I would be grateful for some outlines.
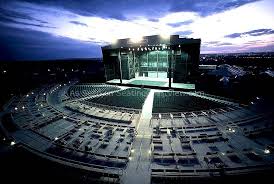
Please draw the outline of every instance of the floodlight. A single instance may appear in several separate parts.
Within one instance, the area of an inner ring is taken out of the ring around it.
[[[170,38],[170,34],[166,33],[161,33],[160,35],[162,39],[169,39]]]
[[[264,152],[265,154],[269,154],[270,152],[270,150],[269,149],[265,149]]]
[[[133,43],[138,43],[142,41],[140,40],[144,39],[140,36],[135,36],[137,37],[133,37],[129,40]]]

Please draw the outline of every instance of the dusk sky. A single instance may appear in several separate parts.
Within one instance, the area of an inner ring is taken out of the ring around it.
[[[88,58],[101,57],[101,46],[111,43],[116,39],[123,38],[133,38],[150,35],[161,34],[178,34],[182,37],[195,38],[201,38],[202,42],[201,49],[201,53],[255,52],[266,51],[274,51],[274,0],[62,0],[0,0],[0,60],[36,60],[53,59],[76,58]]]

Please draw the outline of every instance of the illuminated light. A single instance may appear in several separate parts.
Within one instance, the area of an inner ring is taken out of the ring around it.
[[[7,138],[3,138],[3,141],[7,140],[5,139]]]
[[[129,47],[129,52],[131,50]]]
[[[149,149],[148,154],[151,154],[151,150],[150,151]]]
[[[229,128],[228,131],[234,133],[235,131],[235,129],[231,128]]]
[[[162,39],[169,39],[170,38],[170,34],[166,33],[161,33],[160,35]]]
[[[22,109],[25,109],[25,106],[22,106]]]
[[[131,153],[134,153],[136,151],[133,149],[132,148]]]
[[[13,109],[17,111],[19,109],[16,107]]]
[[[143,48],[141,48],[141,51],[143,51]]]
[[[29,97],[28,93],[26,96],[27,97]]]
[[[226,154],[222,152],[221,154],[224,155]]]
[[[139,51],[139,48],[137,48],[137,51]]]
[[[66,119],[66,116],[63,116],[63,119]]]
[[[134,47],[133,50],[134,52]]]
[[[48,69],[48,73],[49,72],[52,70]]]
[[[182,45],[177,46],[180,48],[181,46]]]
[[[43,104],[40,104],[41,107],[43,107]]]
[[[3,73],[6,73],[8,71],[4,70]]]
[[[257,97],[255,98],[258,100],[261,98]]]
[[[254,102],[251,102],[251,104],[254,104]]]
[[[115,38],[111,38],[111,43],[114,45],[118,43],[118,40]]]
[[[13,141],[9,144],[12,146],[14,146],[16,144],[15,141]]]
[[[133,37],[129,40],[133,43],[137,43],[141,42],[143,38],[139,36],[135,36],[137,37]]]
[[[55,137],[54,139],[55,141],[58,140],[58,137]]]
[[[42,94],[45,96],[46,94],[47,93]]]
[[[152,50],[154,50],[154,47],[152,47]]]
[[[270,150],[269,149],[265,149],[264,152],[265,154],[269,154],[270,152]]]
[[[31,92],[32,96],[34,93],[35,92]]]
[[[145,47],[146,52],[147,50],[147,48]]]
[[[132,160],[132,157],[129,157],[129,160]]]

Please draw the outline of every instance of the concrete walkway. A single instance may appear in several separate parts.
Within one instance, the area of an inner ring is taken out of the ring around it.
[[[154,95],[154,91],[152,90],[151,89],[145,101],[142,109],[142,113],[138,124],[136,130],[137,128],[137,136],[136,136],[134,144],[133,144],[131,153],[130,162],[128,162],[128,165],[124,172],[122,177],[121,180],[122,183],[139,184],[149,184],[150,182],[151,176],[150,165],[150,156],[151,152],[150,151],[151,139],[152,129],[149,125],[150,120],[152,116],[152,110]]]

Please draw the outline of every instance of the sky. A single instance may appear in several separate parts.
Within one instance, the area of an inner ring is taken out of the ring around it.
[[[95,58],[102,57],[101,46],[113,43],[116,39],[125,38],[136,38],[141,36],[156,35],[178,34],[182,37],[193,38],[201,38],[202,42],[201,47],[201,53],[218,53],[251,52],[274,51],[274,0],[62,0],[0,0],[0,60],[43,60],[73,58]]]

